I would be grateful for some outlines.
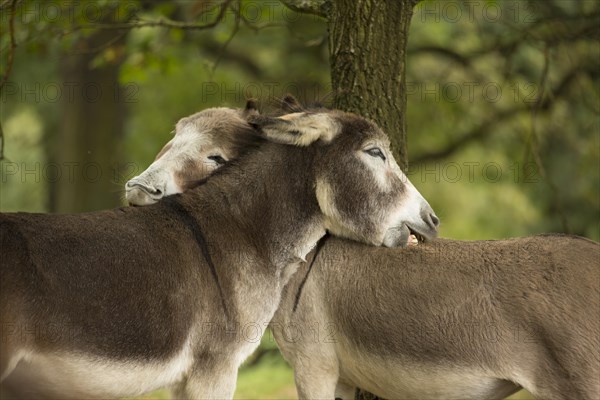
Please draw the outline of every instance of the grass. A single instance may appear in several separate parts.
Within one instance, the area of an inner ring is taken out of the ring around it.
[[[296,390],[294,384],[293,372],[291,368],[281,360],[279,354],[275,354],[267,359],[262,360],[259,364],[253,367],[242,369],[239,374],[236,392],[234,397],[237,399],[297,399]]]
[[[507,398],[507,400],[534,400],[534,398],[531,394],[524,390],[522,390]]]

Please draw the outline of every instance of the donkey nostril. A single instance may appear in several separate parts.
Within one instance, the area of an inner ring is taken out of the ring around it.
[[[438,227],[440,223],[440,221],[438,217],[434,214],[430,214],[430,217],[431,221],[435,227]]]
[[[146,192],[153,196],[157,196],[162,197],[163,193],[162,190],[151,186],[142,186],[140,185]]]
[[[153,197],[163,198],[163,190],[161,189],[156,188],[153,186],[143,184],[139,182],[132,181],[128,181],[126,184],[126,188],[129,189],[138,188],[149,195]]]

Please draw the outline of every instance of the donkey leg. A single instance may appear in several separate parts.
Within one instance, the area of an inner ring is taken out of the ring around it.
[[[570,400],[575,398],[583,400],[596,400],[585,396],[581,393],[581,389],[577,385],[569,376],[565,374],[565,370],[559,365],[554,365],[549,363],[537,368],[534,367],[529,369],[530,373],[521,375],[519,383],[522,387],[531,393],[536,399],[545,400]]]
[[[600,353],[596,347],[574,346],[556,345],[548,346],[543,356],[539,358],[537,367],[529,368],[522,386],[534,395],[535,399],[562,400],[578,399],[585,400],[593,400],[600,399]]]
[[[350,400],[354,400],[355,398],[356,387],[352,386],[340,381],[338,381],[335,391],[335,399]]]
[[[567,400],[573,399],[592,400],[600,399],[600,368],[595,368],[582,360],[578,365],[565,363],[553,365],[552,368],[547,368],[547,373],[537,382],[538,384],[531,388],[527,388],[536,398],[554,400],[552,399]]]
[[[305,368],[309,365],[305,365],[295,370],[294,376],[299,399],[335,399],[336,389],[338,381],[338,376],[337,371],[333,371],[329,369],[318,368]]]
[[[174,388],[173,393],[177,399],[196,400],[204,399],[208,400],[217,399],[221,400],[228,399],[232,399],[235,391],[237,376],[237,366],[218,364],[213,366],[205,365],[197,366],[182,383],[178,385]]]
[[[170,399],[174,400],[177,399],[177,400],[186,398],[185,397],[185,388],[188,380],[184,380],[176,384],[172,385],[169,389],[170,395]]]

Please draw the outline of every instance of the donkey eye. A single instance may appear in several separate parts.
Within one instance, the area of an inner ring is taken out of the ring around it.
[[[373,148],[365,150],[366,153],[373,157],[378,157],[382,159],[384,162],[386,159],[386,158],[382,151],[378,148],[377,147]]]
[[[213,161],[220,165],[222,165],[226,163],[226,160],[222,157],[219,155],[211,155],[213,156],[208,156],[208,159]]]

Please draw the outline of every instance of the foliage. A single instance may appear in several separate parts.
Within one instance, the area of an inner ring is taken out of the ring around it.
[[[409,121],[409,146],[414,180],[425,179],[422,191],[441,215],[446,235],[459,238],[495,238],[550,231],[570,232],[598,239],[599,182],[598,155],[600,97],[597,72],[600,56],[598,23],[600,10],[596,2],[531,2],[445,3],[428,1],[418,6],[412,23],[408,62]],[[456,210],[469,210],[466,215]]]

